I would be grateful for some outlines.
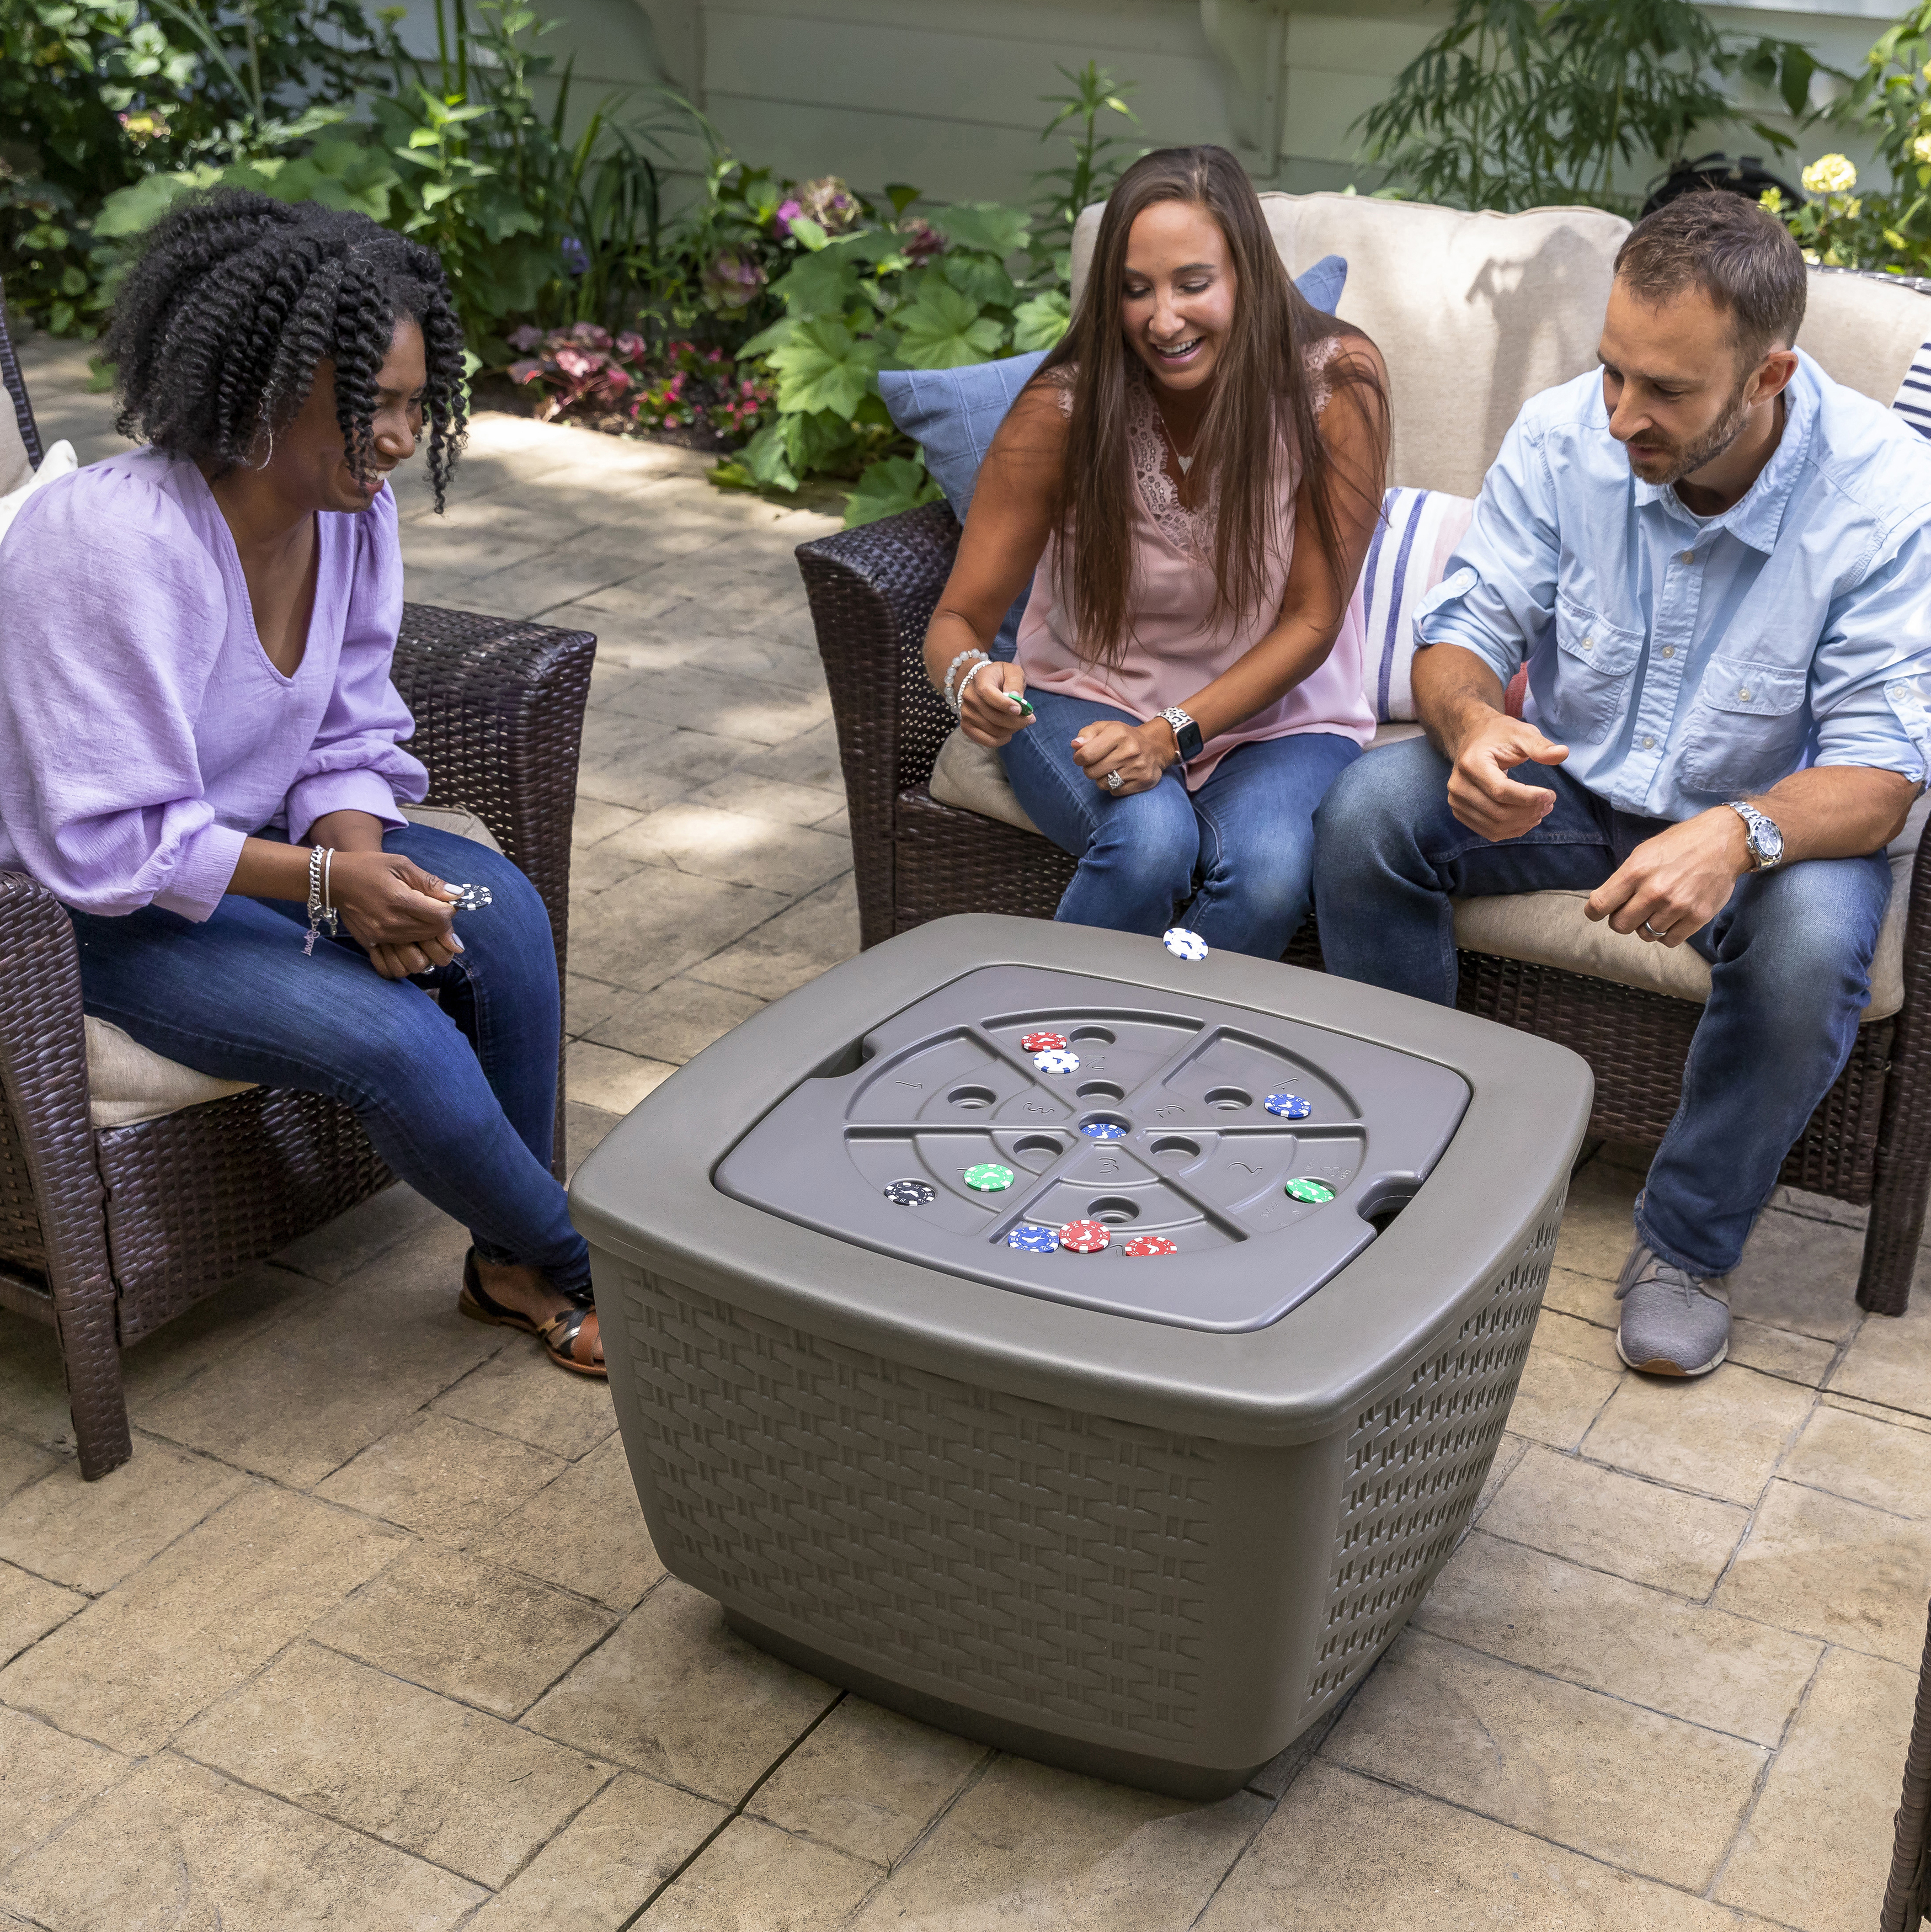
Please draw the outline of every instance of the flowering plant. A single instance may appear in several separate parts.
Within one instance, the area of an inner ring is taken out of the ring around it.
[[[514,382],[541,389],[535,413],[545,422],[568,416],[595,422],[617,417],[643,430],[701,431],[735,446],[755,433],[771,393],[767,386],[739,374],[733,360],[722,349],[677,340],[654,353],[643,335],[630,330],[613,334],[587,322],[547,332],[526,324],[507,338],[519,356],[507,371]]]

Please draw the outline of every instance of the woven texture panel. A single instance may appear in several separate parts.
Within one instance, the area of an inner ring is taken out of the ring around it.
[[[846,1347],[692,1293],[658,1276],[622,1270],[626,1332],[658,1513],[652,1523],[667,1561],[754,1618],[837,1634],[876,1669],[961,1700],[1015,1700],[1043,1718],[1105,1723],[1124,1736],[1153,1742],[1183,1739],[1195,1724],[1214,1485],[1212,1445],[973,1387]]]
[[[1905,1768],[1901,1802],[1896,1816],[1894,1858],[1879,1918],[1879,1932],[1915,1932],[1926,1914],[1931,1913],[1931,1630],[1928,1630]]]
[[[1394,1387],[1363,1406],[1349,1437],[1335,1561],[1325,1619],[1306,1694],[1306,1711],[1314,1714],[1355,1682],[1405,1622],[1445,1561],[1470,1517],[1504,1430],[1543,1300],[1566,1196],[1566,1179],[1544,1209],[1527,1245],[1446,1347],[1427,1356]]]

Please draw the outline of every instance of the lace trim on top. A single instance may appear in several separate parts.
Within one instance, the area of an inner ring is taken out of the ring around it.
[[[1129,386],[1127,436],[1130,459],[1143,502],[1156,528],[1181,552],[1200,562],[1210,562],[1214,554],[1218,507],[1218,484],[1204,502],[1190,509],[1180,499],[1177,486],[1167,470],[1168,436],[1144,378]],[[1314,412],[1318,418],[1332,398],[1332,387],[1325,372],[1346,340],[1339,334],[1324,338],[1304,352],[1303,363]],[[1041,379],[1054,390],[1062,412],[1070,418],[1077,371],[1072,365],[1060,365]]]

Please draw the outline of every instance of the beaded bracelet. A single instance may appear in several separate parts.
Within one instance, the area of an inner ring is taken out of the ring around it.
[[[958,654],[948,666],[943,682],[943,698],[948,706],[958,714],[962,701],[963,689],[957,698],[953,694],[953,682],[960,666],[970,658],[977,658],[982,662],[991,662],[988,654],[979,647],[970,647]]]

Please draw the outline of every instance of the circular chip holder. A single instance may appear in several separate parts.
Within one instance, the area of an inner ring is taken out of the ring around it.
[[[1344,1698],[1405,1624],[1473,1513],[1525,1361],[1592,1093],[1587,1066],[1564,1048],[1457,1012],[1231,952],[1185,962],[1143,936],[979,916],[933,922],[873,947],[762,1010],[662,1083],[587,1159],[571,1187],[572,1215],[589,1240],[615,1408],[653,1546],[673,1574],[720,1601],[734,1630],[802,1669],[928,1722],[1084,1772],[1197,1798],[1231,1792]],[[1121,1138],[1083,1136],[1095,1101],[1035,1064],[1027,1034],[1063,1033]],[[979,1192],[963,1176],[988,1162],[1012,1170],[1009,1189]],[[1281,1093],[1312,1102],[1300,1120],[1267,1109]],[[1068,1239],[1093,1222],[1106,1245],[1082,1253]]]

